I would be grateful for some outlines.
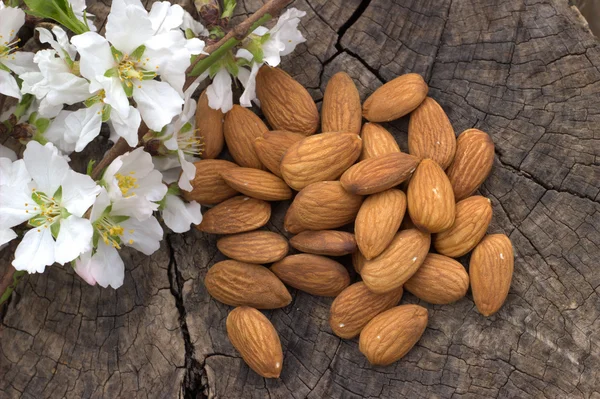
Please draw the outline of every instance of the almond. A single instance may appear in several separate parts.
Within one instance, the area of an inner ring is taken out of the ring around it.
[[[468,129],[458,136],[456,154],[453,162],[447,170],[447,174],[453,188],[456,201],[460,201],[474,193],[490,174],[494,159],[494,144],[490,136],[486,133],[477,129]]]
[[[360,273],[363,280],[369,289],[376,293],[384,293],[392,291],[402,286],[418,269],[426,258],[430,245],[430,235],[415,229],[401,231],[396,235],[389,246],[378,256],[371,260],[366,260],[363,265]]]
[[[385,122],[394,120],[406,115],[419,106],[426,97],[428,92],[428,86],[420,75],[413,73],[398,76],[380,87],[367,99],[363,105],[363,116],[371,122]]]
[[[456,147],[456,137],[452,126],[446,114],[442,108],[434,99],[428,97],[411,113],[408,131],[408,139],[409,153],[423,159],[426,158],[432,159],[438,163],[442,169],[446,169],[452,162],[455,155]]]
[[[255,139],[254,144],[255,151],[262,164],[274,174],[281,178],[280,166],[281,160],[284,154],[291,145],[301,140],[306,136],[300,135],[302,134],[283,131],[272,131],[263,133],[262,137]]]
[[[461,201],[456,204],[456,214],[453,226],[449,229],[436,235],[434,239],[434,245],[437,251],[442,254],[447,256],[456,258],[464,255],[471,251],[481,240],[485,235],[492,218],[492,208],[490,199],[480,196],[472,196]]]
[[[257,199],[268,201],[280,201],[292,198],[292,191],[283,180],[268,172],[257,169],[240,167],[227,170],[221,173],[221,176],[228,185],[241,193]]]
[[[264,133],[268,131],[267,127],[258,116],[248,109],[236,104],[225,116],[224,131],[224,136],[230,153],[234,160],[241,166],[258,169],[264,169],[264,168],[254,149],[254,142],[257,137],[261,137]]]
[[[238,196],[227,200],[219,204],[205,212],[201,224],[197,226],[197,230],[213,234],[234,234],[254,230],[264,226],[269,220],[271,213],[271,208],[269,203],[264,201],[244,196]]]
[[[319,114],[316,106],[312,98],[306,89],[283,70],[263,65],[256,76],[256,94],[261,104],[262,111],[271,126],[277,130],[283,130],[300,133],[304,135],[310,135],[316,132],[319,126]]]
[[[419,163],[419,159],[409,154],[398,152],[364,160],[352,166],[341,176],[340,180],[344,188],[348,191],[355,194],[366,195],[380,192],[396,186],[409,178],[416,168]]]
[[[355,233],[357,244],[362,254],[369,260],[379,255],[390,243],[398,231],[406,210],[406,196],[402,191],[395,189],[390,189],[380,193],[369,196],[362,204],[355,221]]]
[[[329,258],[317,255],[307,254],[299,254],[289,256],[271,266],[271,271],[286,284],[292,287],[306,292],[310,294],[320,296],[335,297],[349,285],[350,279],[348,272],[341,264]]]
[[[226,256],[241,262],[261,264],[275,262],[282,259],[287,255],[289,248],[287,240],[279,234],[268,231],[255,231],[221,237],[217,242],[217,248]]]
[[[379,157],[392,153],[402,152],[401,151],[393,135],[380,125],[375,123],[366,123],[363,127],[361,133],[361,137],[363,141],[363,147],[360,159],[361,161],[365,159]]]
[[[326,181],[311,184],[298,193],[289,208],[285,216],[284,225],[285,229],[292,234],[296,234],[306,230],[320,230],[335,229],[351,222],[355,219],[364,197],[346,192],[339,181]]]
[[[417,297],[432,304],[447,304],[452,303],[464,297],[469,287],[469,277],[465,269],[460,263],[453,259],[442,255],[430,253],[417,271],[404,285],[405,289]]]
[[[361,109],[361,102],[359,94],[355,84],[351,77],[346,72],[339,72],[334,75],[329,80],[324,94],[321,113],[322,117],[321,125],[323,132],[352,132],[358,134],[360,133],[362,120]]]
[[[342,338],[350,339],[358,335],[367,323],[374,317],[380,313],[397,305],[401,297],[403,292],[402,288],[383,294],[376,294],[370,291],[362,281],[351,285],[345,289],[336,297],[331,306],[329,321],[330,326],[334,334]]]
[[[291,303],[291,296],[282,282],[268,269],[263,266],[230,260],[226,260],[213,265],[207,272],[204,283],[209,294],[217,300],[231,306],[249,306],[259,309],[272,309],[284,307]]]
[[[407,192],[408,209],[412,222],[420,229],[426,232],[433,233],[441,232],[448,229],[453,225],[455,217],[455,207],[454,196],[451,185],[446,175],[439,165],[434,161],[430,159],[425,159],[419,164],[410,181]]]
[[[216,110],[209,107],[206,91],[205,89],[199,98],[195,117],[196,123],[196,127],[198,131],[198,135],[201,136],[204,144],[204,149],[201,155],[203,159],[216,159],[223,149],[224,141],[223,128],[224,116],[221,110]]]
[[[392,308],[382,313],[375,317],[365,326],[360,335],[359,344],[359,349],[373,365],[386,366],[400,359],[408,353],[419,340],[426,328],[428,321],[428,310],[418,305],[409,304],[411,305],[403,305]]]
[[[213,205],[221,202],[238,194],[236,190],[232,188],[221,178],[220,173],[239,166],[226,160],[214,159],[206,159],[194,163],[196,170],[195,178],[190,182],[193,188],[192,192],[182,191],[183,197],[188,201],[195,201],[204,205]]]
[[[357,247],[354,235],[350,233],[333,230],[323,230],[319,231],[308,231],[302,232],[290,239],[290,244],[296,249],[302,252],[320,255],[341,256],[353,253]]]
[[[283,358],[283,353],[279,337],[272,323],[259,311],[250,307],[245,306],[236,308],[228,314],[226,324],[227,332],[229,339],[249,367],[258,374],[266,378],[278,378],[282,370]]]
[[[505,234],[493,234],[486,237],[478,244],[471,255],[469,271],[473,298],[479,312],[485,316],[489,316],[497,312],[503,304],[508,294],[510,288],[514,266],[514,257],[513,248],[510,240]]]
[[[338,179],[357,159],[360,155],[362,147],[362,141],[358,135],[353,133],[323,133],[308,137],[290,146],[281,160],[280,168],[283,178],[289,186],[296,190],[300,190],[312,183],[322,181]]]
[[[366,259],[359,250],[356,250],[352,255],[352,263],[353,267],[356,272],[356,273],[360,274],[363,267],[366,261]]]

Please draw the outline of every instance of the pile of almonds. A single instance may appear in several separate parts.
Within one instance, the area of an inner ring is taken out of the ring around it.
[[[205,92],[200,98],[196,122],[206,146],[205,159],[196,163],[196,177],[187,199],[214,206],[205,212],[199,231],[220,235],[217,248],[230,259],[212,265],[205,278],[206,289],[218,302],[237,307],[229,314],[226,324],[228,336],[247,364],[262,377],[278,378],[284,361],[279,337],[272,323],[257,309],[273,309],[288,306],[292,299],[286,285],[316,296],[334,297],[329,320],[333,333],[345,339],[359,336],[359,349],[373,365],[387,365],[405,356],[421,337],[428,323],[428,309],[414,304],[398,305],[404,289],[430,304],[449,304],[465,296],[470,284],[474,301],[480,313],[487,317],[499,310],[506,298],[512,278],[514,258],[510,240],[503,234],[485,235],[493,215],[489,199],[473,194],[489,175],[494,157],[494,145],[487,133],[471,128],[456,137],[452,125],[439,103],[427,96],[428,86],[417,73],[400,76],[377,89],[362,105],[354,82],[345,72],[334,75],[326,87],[320,119],[317,108],[306,89],[280,69],[263,66],[257,75],[257,95],[272,132],[254,112],[238,105],[225,115],[209,108]],[[292,200],[284,219],[284,229],[293,235],[289,244],[301,253],[290,255],[287,238],[279,234],[259,229],[267,224],[271,216],[271,201]],[[376,122],[387,122],[409,114],[408,153],[402,152],[391,134]],[[352,284],[347,268],[330,257],[352,254],[354,268],[363,280]],[[456,259],[471,252],[469,273]],[[216,158],[222,152],[224,141],[234,162]],[[354,233],[334,230],[353,223]],[[322,133],[316,134],[320,121]],[[370,121],[362,126],[362,117]]]

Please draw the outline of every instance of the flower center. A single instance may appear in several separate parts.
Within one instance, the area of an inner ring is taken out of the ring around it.
[[[19,49],[18,43],[20,42],[20,39],[15,40],[11,43],[9,45],[9,42],[5,40],[4,39],[2,35],[0,35],[0,59],[5,59],[10,57],[13,61],[15,58],[14,54],[11,57],[11,53],[12,54]],[[14,31],[11,31],[11,36],[13,35]]]
[[[124,197],[126,197],[134,195],[134,193],[129,194],[130,190],[139,188],[139,184],[136,183],[138,179],[133,176],[136,173],[131,171],[129,175],[123,175],[119,173],[114,174],[116,179],[117,179],[118,185]]]
[[[63,215],[63,210],[58,201],[54,197],[50,197],[46,194],[32,189],[32,203],[25,203],[25,212],[35,215],[29,220],[29,224],[37,228],[38,232],[40,232],[42,228],[47,228],[49,227],[61,219]]]
[[[180,132],[177,137],[178,148],[186,154],[198,157],[200,157],[204,151],[204,143],[202,137],[198,137],[195,133],[199,130],[191,130],[184,133]]]
[[[129,87],[133,87],[133,80],[150,80],[154,79],[158,74],[154,71],[149,71],[143,68],[149,60],[148,57],[145,62],[139,60],[131,59],[126,55],[119,63],[117,68],[119,79]],[[158,69],[158,66],[155,68]]]
[[[121,250],[121,237],[124,233],[124,229],[120,225],[115,222],[108,216],[103,216],[94,223],[94,226],[99,233],[101,237],[105,244],[113,247]]]

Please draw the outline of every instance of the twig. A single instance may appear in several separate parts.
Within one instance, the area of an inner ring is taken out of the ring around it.
[[[270,17],[278,14],[281,10],[291,2],[291,0],[270,0],[258,10],[244,21],[239,24],[216,43],[205,48],[206,54],[202,54],[198,56],[186,71],[187,77],[183,88],[184,92],[197,78],[206,68],[199,63],[203,60],[207,59],[223,46],[230,48],[249,35],[256,26],[256,22],[264,21],[266,15]],[[98,179],[103,170],[115,159],[131,149],[123,138],[119,138],[115,144],[95,166],[91,175],[94,180]],[[143,121],[138,131],[138,136],[140,140],[149,130]],[[192,76],[188,75],[195,69],[198,71],[199,64],[205,69],[201,72]]]

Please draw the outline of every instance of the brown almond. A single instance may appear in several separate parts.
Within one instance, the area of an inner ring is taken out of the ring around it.
[[[468,129],[458,136],[456,154],[453,162],[447,170],[447,174],[454,191],[455,199],[457,202],[469,196],[476,191],[489,175],[491,171],[494,159],[494,144],[490,136],[486,133],[477,129]]]
[[[479,312],[485,316],[489,316],[497,312],[503,304],[508,294],[510,288],[514,267],[514,257],[513,248],[510,240],[505,234],[493,234],[485,237],[476,247],[471,255],[469,273],[473,298]]]
[[[256,76],[256,94],[261,104],[262,111],[269,123],[274,129],[295,132],[305,135],[310,135],[316,132],[319,126],[319,114],[315,103],[306,89],[283,70],[263,65]]]
[[[363,200],[362,196],[349,193],[344,189],[339,181],[327,181],[314,183],[306,187],[297,194],[285,215],[284,224],[285,229],[292,234],[296,234],[306,230],[325,230],[337,228],[354,221]]]
[[[250,307],[238,307],[229,313],[226,323],[227,334],[232,344],[240,354],[247,365],[259,375],[266,378],[278,378],[281,372],[283,363],[283,353],[279,337],[272,323],[259,311]]]
[[[255,230],[265,225],[269,220],[271,213],[271,207],[269,203],[264,201],[244,196],[238,196],[227,200],[219,204],[205,212],[201,224],[197,226],[197,230],[213,234],[233,234]]]
[[[403,191],[395,189],[390,189],[367,197],[361,206],[355,221],[355,234],[358,247],[366,259],[372,259],[382,253],[391,242],[398,231],[406,210],[406,197]]]
[[[384,293],[392,291],[402,286],[408,279],[414,275],[425,259],[429,250],[430,244],[430,235],[415,229],[404,230],[396,234],[389,246],[378,256],[374,259],[365,261],[360,272],[362,279],[370,290],[376,293]]]
[[[357,247],[354,235],[347,232],[332,230],[322,230],[318,231],[305,231],[298,234],[290,239],[291,246],[302,252],[320,255],[337,256],[341,256],[353,253]]]
[[[217,240],[217,248],[226,256],[241,262],[261,264],[275,262],[281,260],[287,255],[289,248],[286,238],[276,233],[268,231],[254,231],[250,232],[225,236]]]
[[[363,116],[371,122],[386,122],[394,120],[406,115],[416,109],[426,97],[428,92],[428,86],[420,75],[414,73],[410,73],[398,77],[388,82],[377,89],[363,104]]]
[[[400,148],[393,135],[380,125],[376,123],[367,123],[362,127],[361,136],[363,143],[363,147],[360,159],[361,161],[365,159],[380,157],[387,154],[401,152]]]
[[[329,321],[330,326],[334,334],[342,338],[350,339],[358,335],[368,322],[380,313],[397,305],[403,293],[402,288],[383,294],[376,294],[370,291],[362,281],[351,285],[345,289],[336,297],[331,306]]]
[[[204,144],[204,149],[201,155],[203,159],[213,159],[218,157],[222,150],[224,145],[224,136],[223,131],[224,115],[220,109],[215,110],[210,107],[208,103],[208,98],[205,89],[199,98],[195,118],[196,122],[197,134],[201,137]]]
[[[420,339],[428,323],[428,310],[418,305],[409,304],[411,305],[401,305],[390,309],[380,314],[374,318],[365,326],[360,335],[359,344],[359,349],[373,365],[386,366],[404,357]]]
[[[358,134],[360,133],[362,120],[361,109],[361,102],[359,94],[355,84],[351,77],[346,72],[338,72],[329,80],[324,94],[321,113],[322,119],[321,124],[323,132],[352,132]]]
[[[195,176],[191,183],[193,190],[190,192],[183,191],[183,197],[188,201],[195,201],[204,205],[212,205],[217,204],[227,199],[239,194],[236,190],[230,187],[221,177],[221,172],[238,167],[239,166],[226,160],[214,159],[207,159],[195,162],[196,172]]]
[[[432,304],[449,304],[457,301],[465,296],[469,286],[469,277],[465,269],[460,263],[453,259],[442,255],[430,253],[417,271],[404,285],[405,289],[417,297]]]
[[[452,162],[455,155],[456,147],[456,137],[452,126],[446,114],[442,108],[433,98],[428,97],[411,113],[408,131],[408,139],[409,153],[422,159],[427,158],[432,159],[438,163],[442,169],[446,169]]]
[[[206,289],[213,298],[225,304],[232,306],[249,306],[259,309],[274,309],[284,307],[291,303],[291,296],[284,285],[268,268],[259,265],[244,263],[233,260],[225,260],[214,265],[208,270],[204,282]]]
[[[326,257],[310,254],[299,254],[289,256],[271,266],[271,271],[281,280],[288,285],[294,288],[301,290],[310,294],[320,296],[335,297],[349,285],[350,279],[348,272],[340,263]]]
[[[416,168],[419,163],[419,159],[409,154],[398,152],[364,160],[352,166],[341,176],[340,180],[344,188],[348,191],[355,194],[364,195],[378,193],[398,185],[409,178]]]
[[[471,251],[481,240],[485,235],[492,218],[492,210],[491,201],[487,198],[480,196],[472,196],[461,201],[456,204],[456,214],[454,223],[451,228],[436,235],[434,239],[434,246],[439,253],[447,256],[456,258],[464,255]]]
[[[260,137],[269,130],[259,117],[250,110],[239,105],[235,104],[231,110],[225,115],[224,130],[224,136],[230,153],[234,160],[241,166],[258,169],[265,169],[254,149],[254,142],[257,137]]]
[[[281,160],[284,154],[290,146],[306,137],[298,133],[295,133],[283,131],[270,131],[264,133],[262,136],[255,139],[254,144],[255,151],[262,164],[275,175],[281,178],[282,176],[280,169]]]
[[[321,181],[334,180],[340,177],[359,157],[362,147],[362,141],[358,135],[353,133],[337,133],[323,133],[308,137],[290,146],[282,158],[280,168],[283,178],[289,186],[296,190],[300,190],[312,183]]]
[[[410,180],[407,192],[408,211],[412,221],[417,227],[423,231],[431,233],[436,233],[444,231],[448,229],[453,225],[455,217],[455,207],[454,196],[451,185],[446,175],[439,165],[435,161],[428,159],[424,159],[419,165]]]
[[[257,169],[240,167],[227,170],[221,173],[221,176],[228,185],[241,193],[257,199],[268,201],[282,201],[292,198],[292,191],[283,180],[271,173]]]

